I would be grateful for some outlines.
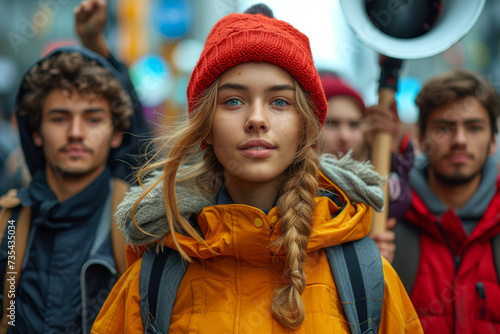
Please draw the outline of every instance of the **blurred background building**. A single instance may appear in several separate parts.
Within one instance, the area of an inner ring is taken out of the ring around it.
[[[168,122],[186,112],[186,89],[190,74],[201,52],[205,38],[215,22],[222,17],[232,12],[241,12],[254,3],[263,2],[272,8],[276,17],[289,22],[308,35],[318,69],[336,71],[361,91],[367,105],[376,104],[379,73],[378,55],[359,41],[347,25],[337,0],[314,0],[295,2],[280,0],[108,0],[109,19],[106,29],[106,35],[111,51],[129,66],[131,78],[143,103],[145,116],[154,123]],[[73,25],[73,11],[80,1],[76,0],[0,0],[0,108],[4,120],[8,118],[13,105],[14,95],[22,75],[33,62],[59,45],[78,44]],[[450,68],[461,67],[477,71],[484,74],[500,93],[500,0],[488,0],[477,24],[465,38],[450,49],[438,55],[424,59],[406,61],[400,74],[400,83],[397,96],[400,118],[410,126],[416,122],[418,111],[412,101],[423,82],[431,76]]]

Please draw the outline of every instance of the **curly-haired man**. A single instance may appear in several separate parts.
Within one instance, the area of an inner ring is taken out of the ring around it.
[[[36,63],[23,78],[17,98],[16,112],[23,150],[32,178],[30,185],[3,198],[0,203],[3,208],[0,218],[0,276],[4,276],[3,299],[1,333],[87,333],[102,304],[124,267],[125,249],[123,234],[118,232],[112,218],[116,206],[128,188],[128,184],[118,178],[130,173],[129,165],[122,163],[126,153],[137,153],[136,135],[144,132],[144,120],[128,77],[121,72],[117,62],[109,53],[106,58],[86,49],[72,47],[56,50]],[[77,10],[77,16],[88,7],[88,19],[106,8],[101,1],[84,1]],[[78,24],[86,24],[84,19]]]

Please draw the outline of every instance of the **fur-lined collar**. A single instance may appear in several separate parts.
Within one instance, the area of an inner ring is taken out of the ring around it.
[[[164,238],[169,233],[169,228],[166,222],[164,197],[162,192],[163,182],[161,182],[138,204],[135,214],[135,218],[142,231],[134,224],[131,215],[131,211],[134,204],[144,191],[141,186],[134,186],[127,192],[126,196],[118,207],[115,217],[125,235],[127,242],[136,245],[145,245]],[[365,203],[378,211],[382,210],[384,204],[382,186],[385,181],[383,177],[374,171],[373,166],[368,162],[359,162],[355,160],[348,154],[341,159],[329,154],[324,154],[320,160],[320,167],[323,174],[339,187],[351,201]],[[197,191],[192,187],[177,184],[176,189],[180,214],[187,219],[201,212],[203,208],[216,204],[216,194],[203,194]],[[153,172],[145,183],[146,188],[161,176],[161,172]],[[148,234],[143,233],[145,230]]]

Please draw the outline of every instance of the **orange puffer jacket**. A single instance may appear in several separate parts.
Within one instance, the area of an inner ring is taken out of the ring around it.
[[[281,235],[276,208],[271,209],[267,215],[259,209],[244,205],[216,205],[207,207],[196,217],[208,245],[220,255],[215,256],[205,247],[189,237],[176,235],[182,247],[195,260],[188,267],[177,293],[169,330],[169,334],[186,333],[319,333],[350,333],[325,252],[323,248],[362,238],[368,234],[371,220],[371,208],[361,203],[352,203],[339,188],[322,176],[322,186],[338,194],[341,206],[326,197],[316,197],[317,208],[307,251],[308,255],[305,265],[306,287],[302,295],[306,312],[305,323],[295,331],[283,327],[271,316],[270,305],[274,289],[284,283],[282,261],[273,256],[268,246]],[[92,328],[92,333],[143,333],[143,322],[141,317],[139,287],[141,263],[141,258],[133,263],[115,286],[105,303]],[[380,333],[423,333],[416,313],[397,275],[388,262],[383,259],[383,268],[385,279],[384,299]],[[164,242],[165,246],[175,248],[170,233]]]

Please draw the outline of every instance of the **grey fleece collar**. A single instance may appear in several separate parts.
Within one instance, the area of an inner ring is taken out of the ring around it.
[[[498,170],[494,160],[489,156],[483,169],[480,184],[476,192],[463,208],[456,210],[456,214],[462,219],[473,219],[477,221],[481,218],[497,190],[496,186],[498,177]],[[432,214],[439,218],[448,208],[436,197],[430,188],[427,181],[428,158],[424,156],[416,158],[414,169],[410,173],[410,185],[416,192]]]
[[[165,203],[162,190],[164,182],[160,182],[138,205],[135,214],[135,218],[140,228],[153,236],[146,234],[139,230],[132,220],[131,215],[132,208],[136,201],[142,194],[144,190],[139,186],[133,186],[127,193],[124,199],[118,207],[115,217],[124,233],[127,242],[136,245],[145,245],[164,238],[169,231],[165,216]],[[373,207],[376,211],[381,211],[384,204],[382,186],[385,181],[383,177],[374,171],[372,165],[368,162],[362,163],[354,160],[349,153],[339,160],[334,155],[326,154],[320,158],[321,171],[348,196],[351,201],[363,203]],[[203,194],[197,191],[192,186],[176,185],[179,209],[182,216],[188,219],[193,215],[201,212],[203,208],[216,204],[216,194]],[[155,171],[145,183],[146,188],[153,183],[162,173]]]

